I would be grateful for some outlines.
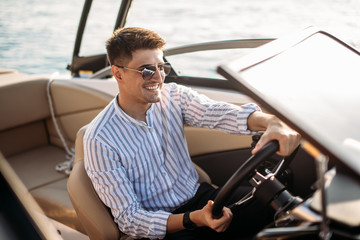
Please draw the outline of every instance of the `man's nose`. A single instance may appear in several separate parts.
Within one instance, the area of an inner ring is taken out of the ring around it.
[[[159,69],[157,69],[153,77],[152,76],[152,80],[159,81],[157,82],[162,82],[164,80],[165,76]]]

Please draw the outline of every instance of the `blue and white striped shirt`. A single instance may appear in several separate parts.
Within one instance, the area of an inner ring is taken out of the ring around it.
[[[247,104],[240,107],[222,102],[216,102],[186,87],[172,83],[163,85],[160,102],[152,104],[146,115],[146,123],[132,118],[125,113],[119,106],[116,98],[92,121],[86,132],[84,140],[85,168],[100,199],[110,208],[115,221],[122,232],[134,237],[159,238],[165,237],[167,220],[172,211],[184,204],[194,196],[199,186],[197,182],[198,175],[191,162],[184,133],[184,124],[194,126],[219,129],[229,133],[238,134],[252,134],[247,128],[247,118],[254,110],[261,110],[254,104]]]

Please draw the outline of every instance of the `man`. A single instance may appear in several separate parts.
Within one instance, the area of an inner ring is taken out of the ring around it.
[[[164,62],[162,48],[166,43],[159,35],[149,30],[138,28],[123,28],[115,31],[106,44],[108,57],[112,67],[112,73],[118,84],[119,94],[91,123],[84,137],[85,167],[97,193],[103,202],[110,208],[115,221],[122,232],[136,238],[169,238],[179,236],[185,232],[189,235],[202,235],[201,231],[210,231],[223,232],[229,227],[233,217],[231,210],[225,207],[221,219],[213,219],[211,212],[212,202],[218,191],[209,185],[197,183],[198,175],[193,166],[189,155],[184,134],[184,124],[194,126],[219,129],[234,134],[251,134],[255,131],[265,131],[262,137],[253,151],[255,153],[268,142],[275,139],[280,143],[279,155],[289,155],[299,143],[300,136],[275,117],[261,112],[255,104],[248,104],[240,107],[211,100],[186,87],[175,84],[164,84],[165,76],[171,68]],[[181,231],[195,227],[199,230]]]

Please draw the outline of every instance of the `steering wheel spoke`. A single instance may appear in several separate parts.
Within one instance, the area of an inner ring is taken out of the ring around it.
[[[249,182],[252,186],[256,188],[257,187],[263,183],[267,178],[267,177],[269,174],[267,176],[263,176],[262,174],[257,171],[255,171],[256,173],[249,181]]]

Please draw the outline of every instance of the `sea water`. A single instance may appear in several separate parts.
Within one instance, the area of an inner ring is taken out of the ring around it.
[[[137,13],[129,16],[128,24],[136,26],[139,22],[140,26],[156,30],[166,39],[170,47],[180,45],[213,40],[226,40],[236,38],[248,38],[277,37],[285,32],[293,31],[309,25],[325,26],[327,30],[356,48],[360,48],[360,0],[222,0],[178,0],[174,1],[166,0],[134,0],[133,7],[139,9]],[[22,72],[36,74],[50,74],[57,71],[63,74],[69,74],[65,67],[71,62],[74,43],[84,1],[63,0],[59,1],[47,0],[0,0],[0,68],[6,68],[15,69]],[[91,44],[83,49],[95,52],[105,52],[104,41],[111,33],[110,29],[106,34],[100,32],[109,21],[105,17],[95,17],[93,31],[89,39],[83,38],[89,43],[99,42],[98,49],[93,49]],[[97,2],[98,6],[91,7],[96,9],[114,4],[114,0],[102,0]],[[178,22],[178,26],[173,25],[170,20]]]

